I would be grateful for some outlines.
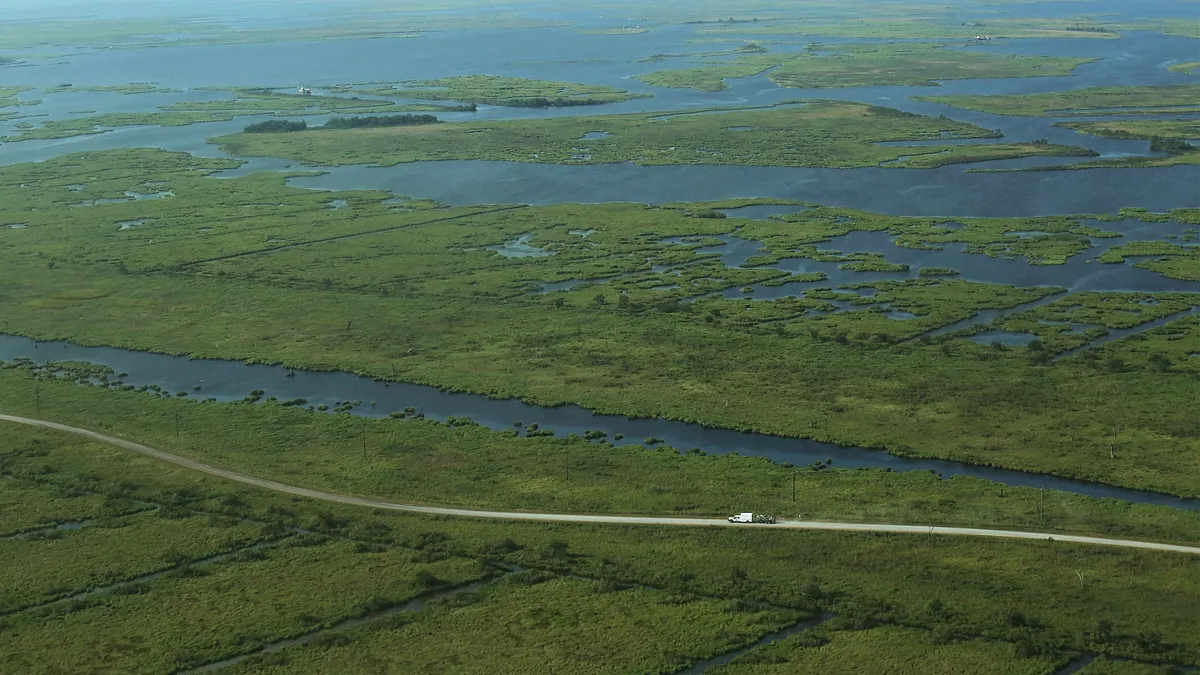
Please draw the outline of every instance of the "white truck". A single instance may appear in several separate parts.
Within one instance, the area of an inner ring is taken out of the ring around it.
[[[773,524],[777,521],[773,515],[761,514],[756,517],[750,512],[745,512],[728,517],[729,523],[748,523]]]

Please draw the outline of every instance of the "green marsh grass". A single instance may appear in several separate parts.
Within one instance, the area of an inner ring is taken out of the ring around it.
[[[285,157],[313,165],[373,164],[388,165],[420,161],[483,160],[557,164],[592,164],[630,162],[645,165],[684,165],[697,164],[847,168],[882,165],[905,156],[914,167],[929,168],[955,163],[1007,157],[1090,153],[1080,149],[1029,143],[992,146],[888,147],[876,144],[884,141],[935,140],[947,133],[953,138],[997,138],[997,133],[953,120],[924,117],[881,107],[853,103],[815,100],[790,107],[679,114],[642,113],[543,119],[443,123],[416,127],[327,131],[310,130],[300,134],[239,134],[212,139],[233,155]],[[584,140],[588,132],[607,131],[607,137]]]
[[[969,645],[979,638],[1026,646],[1054,654],[1088,651],[1150,662],[1194,665],[1200,662],[1195,605],[1200,594],[1195,560],[1182,555],[1040,542],[760,529],[639,527],[491,522],[373,511],[277,495],[210,478],[121,451],[42,430],[13,427],[2,436],[10,447],[37,449],[39,457],[4,455],[6,468],[20,475],[29,465],[55,468],[39,474],[44,483],[124,499],[133,497],[221,515],[273,522],[277,528],[301,526],[338,539],[325,543],[309,534],[296,542],[308,545],[206,567],[208,575],[162,579],[137,591],[69,606],[55,613],[25,613],[4,623],[11,664],[81,664],[88,652],[112,653],[120,664],[177,668],[253,651],[265,641],[306,632],[403,598],[380,592],[382,582],[404,597],[421,566],[442,581],[453,581],[458,560],[473,558],[662,589],[670,594],[638,593],[639,598],[669,597],[685,607],[706,597],[729,600],[734,608],[766,603],[810,614],[824,608],[841,616],[834,628],[884,626],[918,627]],[[394,632],[432,620],[496,630],[474,620],[493,610],[467,600],[446,603],[430,616],[404,617],[329,636],[310,646],[287,650],[261,663],[318,662],[341,644],[394,645]],[[608,612],[631,600],[605,597],[613,584],[588,584],[587,591],[603,593],[598,600],[580,599],[584,608],[604,608],[586,628],[572,629],[567,620],[528,627],[573,645],[581,633],[595,641],[598,664],[623,657],[597,638],[595,623],[624,628],[630,619]],[[572,608],[544,602],[546,616],[571,616]],[[89,634],[89,641],[62,648],[63,635]],[[1101,621],[1111,623],[1110,637],[1101,642],[1092,637]],[[543,651],[512,649],[511,659],[537,658]],[[437,654],[438,642],[422,636],[422,654]],[[652,605],[634,604],[632,614],[661,611]],[[381,659],[396,658],[391,646],[374,654]],[[196,626],[205,627],[204,638],[196,641]],[[483,607],[467,615],[453,615],[470,607]],[[192,617],[187,626],[170,615]],[[414,557],[438,563],[404,563]],[[148,646],[129,651],[130,641]]]

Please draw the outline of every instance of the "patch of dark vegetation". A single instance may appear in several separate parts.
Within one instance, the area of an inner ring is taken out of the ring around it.
[[[1150,140],[1150,150],[1154,152],[1161,152],[1169,154],[1181,154],[1196,151],[1197,147],[1183,140],[1164,138],[1157,136],[1152,136]]]
[[[347,129],[421,125],[438,123],[442,121],[435,116],[426,114],[402,114],[400,115],[356,117],[344,118],[335,117],[331,119],[321,128],[326,129]]]
[[[303,131],[308,128],[306,121],[272,120],[268,120],[262,122],[251,124],[244,127],[243,133],[283,133]]]

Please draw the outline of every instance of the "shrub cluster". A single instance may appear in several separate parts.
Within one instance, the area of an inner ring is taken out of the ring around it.
[[[265,121],[248,125],[243,129],[244,133],[283,133],[301,131],[308,129],[306,121],[270,120]]]
[[[327,129],[342,129],[369,128],[431,124],[441,122],[436,116],[425,114],[402,114],[402,115],[335,118],[330,119],[322,128]]]

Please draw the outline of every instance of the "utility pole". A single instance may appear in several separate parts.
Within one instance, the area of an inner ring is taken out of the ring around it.
[[[569,472],[570,466],[569,461],[570,457],[569,452],[569,446],[565,450],[565,456],[566,478],[566,482],[569,483],[570,474]]]
[[[792,500],[794,504],[796,501],[796,475],[795,467],[792,468]]]
[[[1044,487],[1039,490],[1038,513],[1039,526],[1044,526],[1044,497],[1045,489]]]
[[[175,423],[176,437],[178,441],[180,437],[180,414],[177,410],[175,413]]]

